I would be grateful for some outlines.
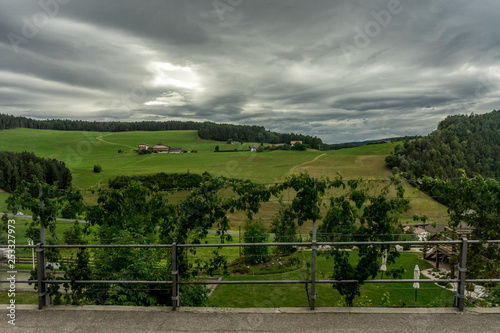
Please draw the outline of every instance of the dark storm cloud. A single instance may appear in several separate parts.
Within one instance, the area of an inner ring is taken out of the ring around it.
[[[498,89],[499,78],[500,38],[496,28],[500,11],[500,4],[496,1],[435,0],[317,1],[280,0],[274,1],[226,0],[206,1],[64,0],[16,1],[0,0],[0,112],[42,118],[61,118],[129,121],[179,119],[261,125],[271,130],[317,135],[327,142],[340,142],[429,133],[446,115],[460,113],[482,113],[497,108],[500,97]]]

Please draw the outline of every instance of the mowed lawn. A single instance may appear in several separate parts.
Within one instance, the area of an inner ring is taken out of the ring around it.
[[[255,285],[219,285],[210,298],[210,305],[220,307],[289,307],[308,306],[305,284],[257,284]],[[382,305],[382,298],[385,292],[389,292],[391,305],[402,306],[415,306],[415,291],[412,283],[367,284],[361,286],[361,295],[365,296],[364,305],[372,305],[377,306]],[[453,293],[432,283],[421,283],[417,298],[417,306],[451,306],[453,301]],[[226,281],[257,280],[310,280],[309,270],[304,266],[293,271],[279,274],[247,275],[230,276],[222,279]],[[394,266],[398,267],[402,266],[405,270],[403,279],[413,279],[413,270],[416,264],[421,269],[432,268],[430,264],[421,259],[422,255],[414,252],[403,252],[397,260]],[[338,291],[329,284],[316,284],[317,293],[316,306],[345,306]],[[331,279],[333,264],[333,259],[328,259],[323,254],[317,257],[317,266],[316,279],[321,280]],[[311,252],[297,252],[297,255],[310,262]],[[350,260],[353,264],[357,259],[357,251],[352,251]],[[354,303],[359,305],[360,298],[357,296]],[[375,278],[380,280],[380,274]]]

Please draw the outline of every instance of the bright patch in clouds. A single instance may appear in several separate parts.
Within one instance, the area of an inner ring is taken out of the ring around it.
[[[145,105],[150,106],[182,106],[187,104],[185,99],[183,95],[177,92],[168,92],[170,93],[165,93],[161,95],[163,96],[157,97],[154,101],[150,101],[143,104]]]
[[[198,87],[197,78],[190,67],[186,67],[178,66],[168,63],[162,62],[152,62],[148,68],[152,75],[151,85],[155,87],[173,87],[189,89],[193,89]]]

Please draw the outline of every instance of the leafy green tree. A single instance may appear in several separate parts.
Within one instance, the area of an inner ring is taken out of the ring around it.
[[[100,244],[154,244],[157,239],[157,227],[158,217],[163,207],[160,203],[165,199],[158,193],[152,192],[139,184],[132,182],[122,189],[108,191],[100,190],[97,205],[89,208],[87,215],[87,221],[96,227],[95,234]],[[96,249],[93,256],[94,260],[94,268],[89,275],[90,279],[103,280],[140,280],[165,281],[171,278],[169,266],[170,264],[168,252],[157,248],[113,248],[111,249]],[[92,304],[103,304],[138,305],[148,306],[155,305],[167,305],[171,303],[170,292],[160,285],[133,285],[93,285],[85,286],[84,296],[86,301]],[[83,253],[80,261],[84,264],[86,260]],[[81,275],[79,271],[72,270],[73,274]]]
[[[65,230],[63,234],[64,236],[64,242],[69,245],[72,244],[87,244],[85,237],[88,233],[88,225],[87,223],[84,227],[77,221],[75,221],[72,227],[72,228]]]
[[[279,198],[281,206],[277,216],[273,220],[271,227],[271,231],[276,235],[275,241],[283,243],[288,242],[292,242],[300,240],[297,236],[297,225],[299,229],[305,221],[313,221],[321,219],[321,216],[319,208],[322,204],[322,198],[327,187],[328,180],[325,178],[318,179],[310,177],[306,172],[300,174],[293,174],[287,177],[283,183],[274,185],[269,189],[272,194]],[[292,200],[291,204],[284,204],[282,200],[282,192],[293,190],[295,196]],[[278,246],[278,251],[285,253],[290,253],[295,249],[291,246]]]
[[[295,219],[295,215],[290,207],[282,204],[280,208],[279,212],[272,222],[271,227],[271,232],[275,234],[275,241],[280,243],[293,242],[298,242],[299,238],[297,235],[297,228]],[[294,247],[287,245],[278,245],[277,252],[281,253],[285,255],[289,254],[294,252]]]
[[[370,191],[372,186],[359,179],[345,182],[339,176],[329,186],[342,190],[341,194],[331,198],[329,207],[323,223],[319,230],[327,239],[335,239],[341,241],[391,241],[394,229],[397,225],[399,215],[407,204],[402,186],[399,181],[395,178],[375,195]],[[387,260],[388,264],[394,263],[399,254],[396,250],[387,245],[377,247],[361,245],[358,252],[358,260],[354,265],[349,259],[352,253],[347,247],[341,246],[333,248],[328,255],[333,257],[334,263],[332,278],[336,280],[356,280],[356,283],[336,283],[332,285],[343,296],[347,305],[351,307],[356,296],[360,296],[360,288],[366,279],[375,277],[379,270],[379,259],[386,250],[388,254]],[[392,268],[385,274],[391,274],[394,278],[402,276],[402,268]],[[396,188],[397,196],[391,199],[387,198],[390,189],[393,184]]]
[[[8,221],[9,219],[7,214],[5,212],[2,216],[0,226],[0,244],[4,245],[8,243],[8,237],[7,239],[8,231]]]
[[[247,220],[245,224],[245,229],[243,238],[245,243],[266,243],[268,236],[266,228],[262,222],[257,220]],[[254,264],[262,262],[267,261],[268,251],[269,248],[265,246],[243,246],[243,253],[245,257],[246,262]]]
[[[268,201],[270,197],[270,191],[263,185],[255,184],[250,181],[230,180],[219,177],[214,177],[201,182],[199,187],[193,188],[187,198],[174,205],[165,206],[159,222],[160,242],[165,243],[176,242],[180,244],[198,244],[207,236],[209,228],[215,227],[222,243],[231,239],[231,235],[227,233],[229,229],[229,219],[227,214],[236,210],[244,211],[250,220],[259,210],[262,202]],[[178,265],[181,278],[189,278],[198,274],[198,268],[188,264],[186,248],[179,248],[178,253]],[[210,260],[202,265],[209,274],[216,268],[224,269],[225,265],[220,257],[216,260]],[[227,193],[222,196],[219,192],[233,190],[233,195],[228,197]],[[190,249],[191,253],[195,253],[195,249]]]
[[[153,154],[153,151],[152,150],[142,149],[140,150],[138,150],[138,154],[141,155]]]
[[[31,211],[32,217],[32,221],[28,223],[28,227],[26,233],[26,237],[33,239],[35,243],[41,242],[40,223],[49,233],[46,238],[46,244],[57,244],[58,240],[56,236],[56,219],[62,207],[66,204],[78,206],[83,204],[80,192],[72,189],[64,190],[60,189],[57,185],[50,185],[40,181],[34,176],[31,182],[23,181],[6,201],[9,209],[15,214],[19,209],[23,209]],[[58,304],[61,300],[61,295],[59,292],[60,284],[52,284],[48,286],[48,293],[54,297],[54,304]],[[46,254],[46,258],[48,262],[58,262],[60,258],[60,253],[59,249],[47,249]],[[56,279],[60,278],[50,273],[46,275],[48,279]],[[36,271],[31,271],[31,278],[36,279]]]
[[[334,181],[327,178],[315,179],[305,173],[297,175],[291,175],[282,184],[278,184],[270,188],[272,195],[279,196],[284,190],[293,189],[295,193],[292,203],[281,210],[278,219],[283,220],[274,222],[273,227],[291,227],[291,221],[295,220],[299,227],[306,221],[324,220],[318,229],[319,233],[319,240],[329,240],[386,241],[392,240],[394,228],[398,225],[398,217],[408,205],[408,200],[404,198],[404,190],[398,178],[393,178],[389,184],[375,191],[373,183],[368,183],[360,179],[345,181],[339,175]],[[348,251],[341,247],[337,247],[328,252],[328,257],[333,258],[333,278],[337,280],[355,280],[359,282],[349,284],[339,283],[333,285],[345,299],[346,303],[351,307],[355,297],[360,295],[360,287],[368,277],[375,277],[379,270],[379,260],[385,250],[388,251],[388,264],[394,263],[399,253],[385,244],[379,247],[369,246],[359,246],[358,256],[356,264],[351,264],[349,258],[352,252]],[[320,209],[323,205],[324,197],[327,192],[332,194],[326,215],[323,217]],[[386,273],[399,278],[402,274],[402,268],[392,268]],[[388,198],[388,194],[392,189],[396,194],[396,198]]]
[[[55,222],[60,210],[68,200],[69,197],[72,200],[79,200],[78,196],[72,197],[72,190],[64,191],[60,189],[57,185],[51,185],[41,182],[34,176],[31,182],[23,181],[6,201],[8,204],[8,209],[15,214],[21,209],[30,210],[33,218],[29,224],[27,237],[31,238],[36,242],[40,242],[39,228],[40,222],[49,231],[52,237],[53,241],[57,241],[55,230],[56,226]]]
[[[433,193],[444,197],[448,205],[448,210],[450,217],[449,225],[458,230],[464,227],[471,228],[469,238],[483,240],[481,241],[500,239],[500,190],[500,183],[494,179],[486,179],[481,176],[468,178],[464,172],[458,182],[435,179],[428,177],[421,179],[419,183],[429,189]],[[471,244],[468,253],[467,267],[469,275],[474,278],[494,278],[500,270],[500,248],[495,244],[481,244]]]
[[[158,216],[159,234],[160,243],[199,244],[207,236],[209,228],[216,227],[218,236],[220,237],[221,243],[232,238],[227,232],[229,229],[229,219],[227,216],[230,207],[227,203],[229,199],[219,194],[219,190],[227,188],[227,181],[223,178],[213,178],[208,181],[201,182],[199,187],[191,189],[190,193],[186,199],[182,200],[177,204],[166,205],[162,202],[157,203],[164,206]],[[179,274],[181,278],[188,279],[199,274],[199,268],[194,266],[188,262],[187,258],[188,254],[186,248],[179,248],[177,254]],[[208,270],[210,265],[216,265],[220,268],[223,264],[220,260],[210,261],[202,265]],[[189,252],[196,253],[195,248],[190,248]]]
[[[294,150],[301,151],[305,151],[308,147],[309,149],[309,145],[300,143],[298,142],[296,142],[292,147],[291,149]]]
[[[310,177],[307,173],[302,173],[300,174],[293,174],[287,177],[283,183],[275,185],[270,190],[273,195],[278,196],[285,190],[292,189],[296,192],[296,194],[291,203],[291,208],[296,219],[299,227],[303,225],[304,222],[310,220],[312,221],[321,219],[319,208],[322,202],[322,197],[325,193],[327,186],[328,179],[324,178],[318,179]]]

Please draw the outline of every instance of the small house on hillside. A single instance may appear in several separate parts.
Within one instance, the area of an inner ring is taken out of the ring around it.
[[[152,151],[158,153],[168,153],[170,148],[170,147],[162,143],[158,143],[149,148]]]
[[[409,224],[403,225],[403,230],[406,234],[411,227],[413,230],[413,235],[414,233],[417,237],[419,241],[424,241],[429,239],[429,237],[435,234],[445,231],[447,227],[445,225],[429,223],[421,223],[419,224]]]
[[[250,151],[257,151],[257,150],[259,146],[257,145],[250,145],[249,147]]]
[[[169,146],[162,143],[158,143],[150,147],[145,143],[141,143],[140,145],[139,143],[139,151],[144,150],[148,150],[155,153],[182,153],[183,151],[182,147],[169,147]]]
[[[290,145],[291,144],[293,146],[297,143],[303,144],[302,143],[304,142],[300,141],[291,141]]]
[[[170,147],[169,151],[167,152],[172,153],[181,153],[183,152],[182,147]]]

